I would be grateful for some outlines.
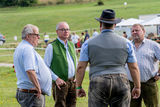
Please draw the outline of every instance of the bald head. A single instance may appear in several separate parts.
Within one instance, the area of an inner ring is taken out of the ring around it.
[[[56,26],[56,30],[58,30],[61,25],[65,25],[68,26],[69,29],[69,26],[67,22],[59,22]]]

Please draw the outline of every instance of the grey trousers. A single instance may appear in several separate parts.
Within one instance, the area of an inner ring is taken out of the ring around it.
[[[129,107],[130,105],[131,96],[130,91],[130,87],[129,82],[126,76],[127,75],[119,74],[107,74],[105,75],[93,77],[90,81],[89,92],[89,100],[88,98],[89,107],[109,107],[107,106],[114,107]]]
[[[40,99],[36,97],[38,96],[35,95],[35,93],[28,93],[22,92],[18,90],[17,89],[16,98],[18,102],[21,106],[22,107],[45,107],[45,95],[42,95],[41,93]]]

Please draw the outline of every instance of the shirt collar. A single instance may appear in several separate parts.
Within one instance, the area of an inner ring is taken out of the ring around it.
[[[146,40],[146,38],[144,38],[142,42],[142,44],[144,44]],[[134,40],[132,40],[133,45],[134,44]]]
[[[31,46],[34,48],[32,44],[25,40],[22,40],[22,42]]]
[[[63,40],[62,40],[58,37],[56,38],[65,46],[67,46],[68,42],[68,40],[66,44],[65,44]]]
[[[113,32],[113,29],[103,29],[101,32],[101,33],[106,32]]]

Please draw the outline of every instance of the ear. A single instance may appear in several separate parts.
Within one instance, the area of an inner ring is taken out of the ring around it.
[[[27,41],[29,39],[29,35],[26,35],[25,39],[26,37]]]
[[[56,30],[57,35],[58,34],[58,30]]]
[[[102,23],[100,21],[100,33],[102,30]]]

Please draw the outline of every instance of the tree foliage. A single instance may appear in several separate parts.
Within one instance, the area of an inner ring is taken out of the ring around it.
[[[31,6],[37,4],[38,0],[0,0],[0,5],[5,7],[6,6],[23,6],[21,7],[27,6]]]

